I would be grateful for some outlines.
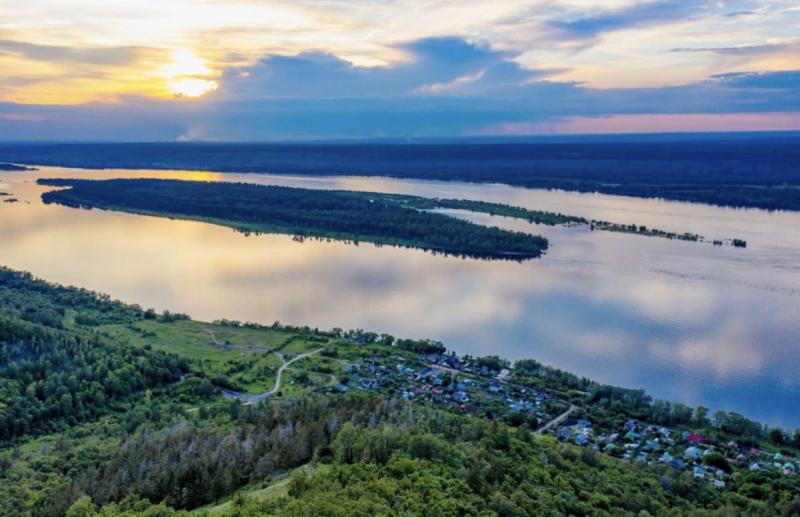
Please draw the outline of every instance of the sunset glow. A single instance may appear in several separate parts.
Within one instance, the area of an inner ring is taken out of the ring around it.
[[[645,120],[648,114],[657,115],[650,130],[666,127],[684,132],[722,125],[732,131],[747,130],[755,116],[759,128],[781,129],[800,111],[800,13],[794,0],[744,0],[683,2],[678,0],[498,1],[488,6],[481,0],[418,2],[412,0],[363,2],[178,0],[155,5],[127,0],[109,5],[93,0],[45,1],[0,5],[0,94],[0,138],[37,138],[52,130],[51,120],[130,120],[133,112],[162,131],[168,119],[172,128],[168,138],[257,139],[487,135],[493,128],[579,130],[584,124],[563,124],[564,120],[600,120],[611,132],[633,127],[620,115]],[[201,115],[188,113],[191,106],[216,108]],[[129,135],[150,129],[130,126]],[[445,109],[456,117],[435,117]],[[233,129],[220,122],[238,120]]]
[[[203,60],[190,51],[180,50],[173,53],[173,61],[164,66],[163,70],[169,90],[175,95],[193,98],[201,96],[217,88],[217,83],[207,78],[213,76],[213,71],[208,68]]]

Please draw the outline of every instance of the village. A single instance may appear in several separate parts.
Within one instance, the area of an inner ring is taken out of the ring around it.
[[[799,471],[798,458],[789,457],[780,452],[768,452],[755,447],[739,444],[735,441],[720,442],[702,434],[676,430],[628,419],[623,429],[613,432],[595,431],[590,421],[579,419],[566,422],[553,433],[562,442],[569,442],[617,457],[653,465],[664,465],[673,469],[690,471],[695,479],[711,481],[715,487],[724,488],[727,480],[736,469],[747,469],[751,471],[770,471],[793,476]]]
[[[745,469],[789,476],[797,474],[800,469],[800,459],[781,452],[767,451],[751,444],[738,443],[733,440],[723,441],[698,432],[655,425],[629,418],[619,429],[599,429],[586,419],[573,416],[581,414],[580,408],[562,392],[528,386],[514,380],[512,367],[506,364],[488,366],[476,358],[441,352],[402,355],[375,352],[352,361],[344,362],[346,374],[330,391],[340,392],[381,390],[411,403],[421,403],[465,414],[503,421],[515,426],[526,425],[538,434],[548,434],[563,442],[625,460],[687,472],[694,479],[724,490],[730,478],[736,471]]]
[[[570,407],[570,403],[547,391],[534,389],[510,381],[510,373],[508,369],[498,371],[466,361],[454,354],[421,354],[416,361],[400,355],[375,354],[361,361],[346,364],[346,382],[341,382],[332,389],[337,392],[380,390],[387,392],[410,402],[421,402],[466,414],[478,415],[494,419],[504,419],[515,425],[528,424],[531,429],[536,429],[554,419]]]

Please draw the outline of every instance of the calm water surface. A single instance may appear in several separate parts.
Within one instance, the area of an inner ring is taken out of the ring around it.
[[[605,382],[646,389],[656,397],[739,412],[775,424],[800,427],[800,214],[731,209],[684,203],[484,185],[355,177],[308,178],[283,176],[149,171],[84,171],[48,167],[36,172],[0,173],[0,190],[13,193],[20,203],[0,203],[0,264],[33,273],[48,280],[90,288],[142,306],[181,311],[206,321],[220,318],[374,330],[407,337],[440,339],[461,353],[496,354],[514,359],[528,357]],[[519,263],[495,262],[442,257],[415,250],[316,241],[296,242],[286,235],[244,236],[229,229],[200,223],[42,205],[39,195],[49,188],[34,185],[39,177],[173,177],[214,181],[240,181],[318,188],[364,190],[486,200],[668,230],[699,233],[710,239],[739,237],[748,241],[747,250],[571,228],[551,228],[498,217],[458,213],[477,222],[543,234],[550,239],[551,248],[543,259]]]

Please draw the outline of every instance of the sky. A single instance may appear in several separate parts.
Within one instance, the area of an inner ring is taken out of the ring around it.
[[[427,0],[29,0],[0,0],[0,140],[260,141],[359,138],[514,136],[543,134],[800,130],[800,3],[796,0]]]

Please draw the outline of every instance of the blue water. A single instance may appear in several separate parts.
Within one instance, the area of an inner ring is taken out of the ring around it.
[[[800,427],[800,322],[800,214],[723,208],[694,204],[472,184],[356,177],[311,177],[144,171],[91,171],[45,168],[38,172],[0,173],[0,187],[22,200],[15,204],[0,203],[0,263],[51,280],[98,290],[144,306],[181,311],[206,321],[220,318],[374,330],[407,337],[440,339],[458,352],[532,358],[607,383],[643,389],[660,398],[740,412],[752,418],[790,427]],[[745,249],[568,228],[545,227],[488,215],[452,212],[473,221],[547,235],[552,246],[544,258],[517,264],[443,257],[416,250],[315,241],[297,242],[285,235],[245,236],[224,228],[201,223],[43,205],[38,198],[46,188],[34,184],[37,177],[189,177],[211,181],[244,181],[311,187],[393,192],[455,198],[482,199],[673,231],[699,233],[710,239],[736,237],[749,241]]]

